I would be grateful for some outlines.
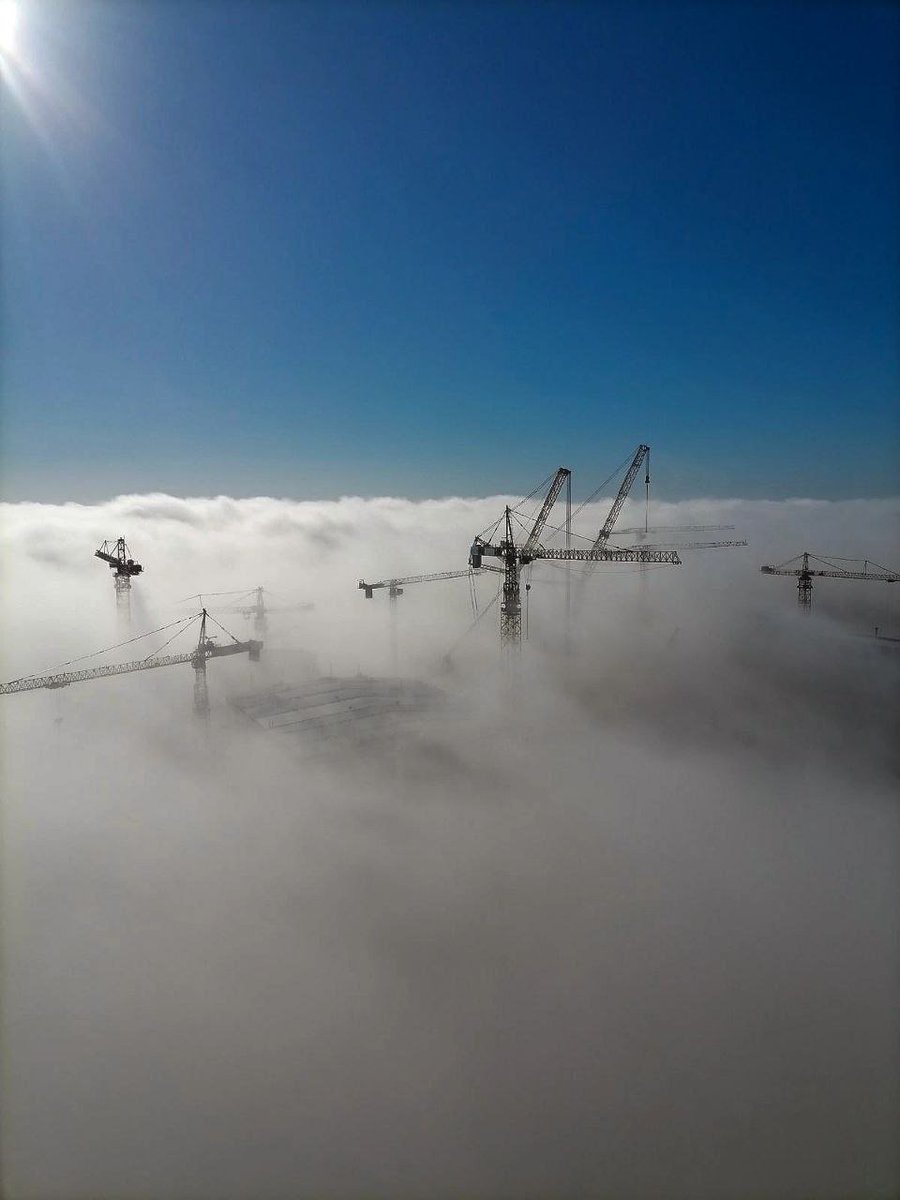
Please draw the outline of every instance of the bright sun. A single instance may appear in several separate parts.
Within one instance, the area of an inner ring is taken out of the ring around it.
[[[4,0],[0,5],[0,54],[11,57],[15,54],[17,46],[17,31],[19,14],[17,5],[9,0]]]

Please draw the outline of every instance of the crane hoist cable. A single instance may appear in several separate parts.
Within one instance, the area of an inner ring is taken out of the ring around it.
[[[256,589],[253,588],[249,589],[237,589],[229,591],[199,593],[175,601],[175,603],[186,603],[192,600],[202,600],[202,596],[209,596],[246,595],[251,595]]]
[[[453,655],[464,640],[476,627],[498,601],[502,592],[503,584],[502,579],[494,596],[474,620],[451,646],[444,656],[445,661]]]
[[[240,644],[239,640],[223,625],[214,617],[207,612],[207,619],[213,623],[235,642],[236,644]]]
[[[510,512],[516,512],[520,509],[530,500],[536,495],[547,487],[553,479],[557,472],[550,472],[545,478],[538,483],[534,489],[525,496],[515,505],[510,507]],[[493,525],[485,528],[478,536],[490,541],[504,519],[502,514]]]
[[[159,647],[149,652],[142,661],[146,661],[151,658],[159,656],[162,652],[173,640],[190,627],[192,622],[200,619],[200,614],[198,614],[188,619],[187,623],[182,628],[178,629]]]
[[[572,511],[571,518],[572,522],[579,515],[586,506],[596,500],[604,490],[622,471],[632,460],[632,455],[629,455],[603,480],[593,492]],[[564,528],[552,525],[548,522],[545,526],[554,532],[546,539],[548,543],[552,541],[554,534],[567,532]],[[595,539],[575,532],[574,530],[570,530],[570,535],[593,544]]]

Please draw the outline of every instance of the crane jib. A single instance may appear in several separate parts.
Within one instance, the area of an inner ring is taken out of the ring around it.
[[[0,686],[0,695],[40,689],[58,689],[74,683],[174,665],[188,663],[195,667],[202,667],[207,659],[247,652],[251,661],[259,661],[263,643],[257,639],[225,646],[208,645],[204,651],[195,651],[174,655],[170,655],[45,676],[23,678]]]

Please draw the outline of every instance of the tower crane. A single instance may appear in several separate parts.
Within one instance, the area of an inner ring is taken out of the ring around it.
[[[124,537],[119,537],[115,541],[105,540],[99,549],[95,551],[95,556],[107,563],[113,573],[119,629],[130,632],[131,616],[130,594],[132,578],[143,572],[143,566],[131,557]]]
[[[204,608],[200,614],[199,638],[195,648],[187,653],[148,656],[144,659],[73,671],[59,672],[42,676],[28,676],[0,685],[0,694],[9,694],[39,689],[57,689],[76,683],[133,672],[154,669],[188,662],[194,668],[194,682],[193,705],[195,714],[205,720],[209,714],[209,703],[206,672],[206,664],[209,659],[247,653],[251,662],[259,659],[263,643],[257,640],[242,642],[232,637],[232,644],[218,645],[207,634],[208,611]],[[182,626],[181,633],[186,626],[183,621],[173,623]],[[188,623],[198,619],[192,616]]]
[[[254,633],[259,637],[264,637],[268,627],[267,614],[299,611],[309,611],[314,607],[310,602],[291,605],[281,605],[271,606],[266,603],[264,587],[260,586],[245,592],[205,593],[207,597],[214,595],[238,595],[244,598],[254,597],[250,604],[238,603],[213,610],[221,613],[238,614],[248,619],[252,617],[254,622]],[[202,601],[204,593],[184,598],[181,603],[193,600]]]
[[[497,557],[502,561],[504,574],[500,618],[500,640],[503,651],[518,650],[522,644],[520,581],[522,567],[536,560],[553,560],[557,561],[653,563],[675,565],[681,564],[675,551],[639,549],[607,549],[605,544],[628,490],[623,483],[606,523],[590,549],[548,549],[541,544],[540,538],[554,504],[563,486],[572,476],[568,468],[559,467],[536,519],[523,544],[515,545],[511,507],[506,505],[503,517],[496,524],[490,536],[504,522],[504,536],[495,544],[481,535],[476,536],[471,547],[469,561],[473,569],[481,569],[483,557]],[[628,473],[630,486],[647,452],[648,447],[640,446]]]
[[[863,564],[863,571],[853,570],[838,566],[836,562],[825,559],[806,551],[777,566],[763,565],[760,569],[764,574],[797,577],[798,601],[800,608],[807,612],[811,611],[812,589],[812,577],[818,577],[879,581],[891,583],[900,581],[900,574],[868,559],[838,559],[838,561]],[[829,569],[810,568],[810,560],[822,564]],[[870,566],[876,567],[877,571],[869,570]],[[795,567],[795,563],[801,564]]]

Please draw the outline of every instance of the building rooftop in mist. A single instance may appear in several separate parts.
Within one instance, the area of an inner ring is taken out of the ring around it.
[[[231,705],[256,725],[308,748],[316,748],[330,742],[362,742],[389,732],[412,733],[421,720],[445,707],[446,699],[439,689],[420,681],[358,675],[340,678],[326,677],[294,685],[280,685],[257,692],[239,695],[230,700]]]

